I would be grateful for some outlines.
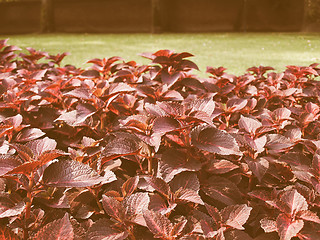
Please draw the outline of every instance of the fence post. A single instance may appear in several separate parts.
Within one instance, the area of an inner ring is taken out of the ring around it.
[[[159,0],[151,0],[152,21],[151,32],[154,33],[159,33],[161,30],[161,25],[160,8],[160,4]]]
[[[41,0],[41,32],[52,32],[54,31],[53,16],[53,7],[52,0]]]

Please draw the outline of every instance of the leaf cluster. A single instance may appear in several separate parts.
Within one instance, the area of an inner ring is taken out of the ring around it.
[[[143,53],[142,56],[152,60],[149,65],[140,65],[132,61],[126,62],[119,57],[90,60],[91,68],[84,69],[69,65],[61,66],[61,61],[68,53],[53,55],[30,48],[24,53],[19,47],[7,45],[7,40],[0,40],[0,236],[9,239],[155,239],[253,239],[258,240],[269,239],[320,239],[319,225],[320,193],[320,84],[316,79],[320,73],[317,63],[307,67],[289,66],[283,73],[276,73],[272,67],[251,67],[244,75],[236,76],[226,73],[224,68],[207,68],[208,78],[201,78],[193,73],[199,67],[189,59],[193,54],[161,50],[154,53]]]

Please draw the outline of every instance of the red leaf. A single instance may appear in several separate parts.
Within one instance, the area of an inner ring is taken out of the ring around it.
[[[169,186],[163,179],[154,177],[146,177],[145,179],[150,186],[163,195],[168,199],[169,197],[170,192],[170,188]]]
[[[134,192],[138,185],[139,181],[139,177],[137,176],[130,178],[123,184],[121,188],[123,196],[128,196],[132,194]]]
[[[125,208],[125,211],[127,218],[130,218],[130,221],[139,224],[143,226],[146,226],[145,219],[144,221],[143,215],[143,211],[147,210],[148,209],[149,201],[150,201],[148,193],[138,192],[127,197],[123,200],[122,204]]]
[[[272,118],[276,121],[285,120],[292,119],[290,118],[291,112],[289,109],[285,108],[279,108],[273,111],[271,117],[272,115]]]
[[[287,206],[287,210],[286,212],[292,216],[295,216],[298,212],[307,210],[308,209],[308,205],[306,200],[297,190],[293,189],[292,190],[288,190],[284,192],[281,196],[280,200]]]
[[[205,203],[205,206],[208,212],[212,219],[218,227],[219,226],[220,226],[222,221],[222,217],[218,209],[212,206]]]
[[[223,174],[231,171],[235,169],[239,168],[239,166],[227,160],[221,160],[215,159],[210,161],[208,167],[206,168],[206,172],[207,171],[214,174]]]
[[[11,199],[8,198],[6,199],[2,199],[0,200],[5,200],[0,202],[0,219],[3,218],[15,216],[20,215],[25,209],[25,204],[23,201],[21,202],[16,203],[16,204],[9,200]]]
[[[224,224],[240,230],[242,230],[244,229],[242,225],[244,225],[248,219],[250,215],[252,208],[247,206],[246,204],[241,204],[243,205],[238,205],[228,206],[225,208],[221,210],[221,212],[222,220]]]
[[[158,117],[154,120],[153,124],[152,129],[154,133],[163,135],[164,134],[168,132],[169,132],[180,129],[181,128],[181,124],[175,119],[171,117],[167,117],[166,116],[162,117]]]
[[[125,210],[123,206],[119,201],[112,197],[110,197],[103,195],[102,202],[103,207],[105,211],[108,215],[121,222],[125,220],[126,219],[126,215]]]
[[[272,232],[277,231],[277,225],[276,221],[268,219],[269,218],[264,218],[260,220],[261,228],[267,233],[268,233]]]
[[[297,235],[301,230],[303,228],[304,224],[303,220],[299,220],[291,221],[291,218],[290,218],[284,214],[280,214],[277,219],[276,221],[278,232],[279,235],[281,240],[289,240]]]
[[[189,189],[181,189],[176,192],[175,195],[176,200],[179,200],[185,202],[192,202],[198,204],[204,205],[204,203],[201,198],[197,191],[196,191]]]
[[[57,121],[63,121],[67,123],[69,125],[74,127],[77,126],[82,126],[86,120],[88,118],[94,114],[95,114],[96,110],[92,105],[88,104],[78,104],[76,108],[76,110],[73,110],[60,115],[61,116],[54,120]]]
[[[45,133],[39,129],[37,128],[26,128],[24,129],[18,133],[15,139],[16,142],[25,142],[34,140],[41,137],[45,135]]]
[[[257,129],[261,127],[262,127],[262,125],[258,120],[251,118],[245,117],[241,115],[240,120],[239,118],[238,124],[240,129],[244,129],[247,132],[254,135]]]
[[[43,153],[47,151],[54,150],[55,150],[56,146],[57,146],[57,142],[54,140],[47,137],[44,137],[46,138],[34,140],[26,143],[27,144],[25,145],[31,149],[34,156],[39,156]]]
[[[37,232],[33,239],[36,240],[40,240],[44,239],[51,240],[58,240],[56,239],[63,240],[69,240],[74,238],[74,235],[73,228],[69,219],[69,215],[67,212],[62,219],[59,219],[52,222],[46,225]]]
[[[224,204],[229,205],[234,205],[242,201],[241,193],[235,184],[229,180],[225,178],[216,176],[211,176],[202,187],[202,191],[203,191],[209,196],[214,199],[219,201]]]
[[[89,228],[85,239],[90,240],[94,239],[99,240],[97,239],[110,240],[123,240],[127,238],[128,236],[128,232],[124,230],[120,229],[115,228],[117,227],[112,227],[110,221],[107,219],[100,219],[96,221],[95,221],[90,228]]]
[[[180,77],[180,72],[176,72],[171,75],[170,73],[164,71],[161,73],[161,77],[162,83],[168,85],[168,87],[172,86]]]
[[[253,173],[258,179],[261,182],[262,179],[269,168],[269,161],[268,161],[262,157],[261,158],[253,159],[246,157],[245,160],[248,165],[250,169]]]
[[[145,219],[148,229],[153,233],[155,238],[169,238],[172,231],[173,227],[172,223],[170,222],[168,218],[161,214],[153,211],[147,210],[146,210],[143,215]]]
[[[297,216],[298,217],[304,220],[314,222],[320,224],[320,220],[319,216],[315,213],[308,210],[302,210],[304,211],[300,211]]]
[[[240,151],[237,143],[235,139],[229,134],[221,130],[205,125],[200,125],[200,126],[193,128],[191,132],[191,140],[192,144],[202,150],[223,155],[243,155]]]
[[[92,186],[97,184],[109,182],[116,180],[115,174],[111,174],[108,178],[100,176],[98,173],[87,165],[76,161],[64,160],[62,161],[54,162],[45,169],[43,176],[43,181],[45,185],[56,187],[87,187]]]
[[[18,144],[11,144],[11,145],[17,152],[21,158],[24,162],[31,162],[33,159],[33,153],[30,148],[24,145]]]
[[[182,172],[187,171],[196,171],[200,170],[201,166],[201,164],[191,156],[187,155],[185,151],[181,151],[177,149],[171,148],[168,149],[162,154],[161,161],[159,162],[158,169],[160,176],[165,180],[163,181],[167,182],[171,181],[174,177],[176,175]]]
[[[200,190],[200,185],[199,180],[196,173],[192,172],[182,172],[174,177],[172,181],[169,184],[172,191],[175,192],[179,190],[180,189],[189,189],[194,191],[197,192]]]
[[[11,231],[12,230],[4,226],[0,226],[0,239],[5,240],[19,240],[20,238],[15,234]],[[1,49],[1,44],[0,47]]]
[[[234,112],[239,111],[245,107],[247,105],[248,101],[247,99],[236,98],[232,98],[228,100],[226,104],[227,108],[229,112]]]
[[[12,170],[22,164],[18,157],[11,155],[0,155],[0,176],[1,176]]]

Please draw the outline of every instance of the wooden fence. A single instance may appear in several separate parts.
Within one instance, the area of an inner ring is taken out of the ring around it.
[[[0,3],[0,34],[26,33],[47,31],[56,32],[85,33],[120,33],[143,32],[182,32],[255,31],[301,31],[304,27],[304,0],[133,0],[47,0],[51,2],[49,10],[43,11],[41,0],[30,0],[6,3]]]

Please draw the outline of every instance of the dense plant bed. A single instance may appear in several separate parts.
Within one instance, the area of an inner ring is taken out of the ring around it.
[[[0,237],[7,239],[228,239],[283,239],[320,239],[320,149],[320,134],[319,109],[320,84],[316,79],[320,73],[317,63],[307,67],[289,66],[283,73],[275,73],[271,67],[252,67],[242,76],[228,75],[223,67],[207,69],[209,77],[202,79],[193,74],[198,65],[187,59],[193,55],[185,52],[177,53],[167,50],[142,54],[151,60],[151,64],[142,66],[133,61],[125,62],[119,57],[89,60],[93,67],[86,70],[70,66],[60,66],[61,61],[67,54],[54,55],[28,48],[25,54],[17,47],[8,45],[5,39],[0,44],[0,140],[0,191]]]

